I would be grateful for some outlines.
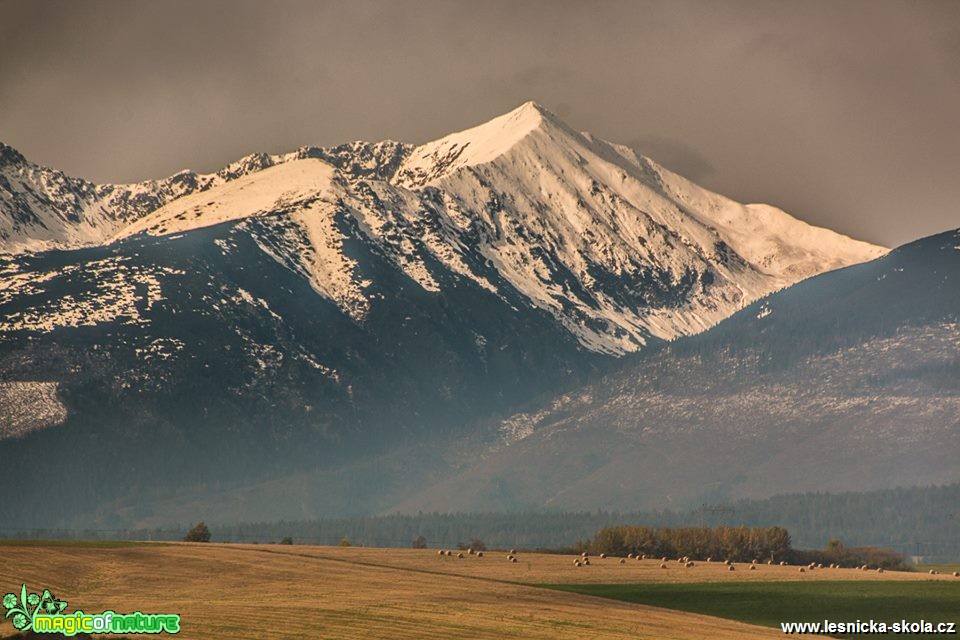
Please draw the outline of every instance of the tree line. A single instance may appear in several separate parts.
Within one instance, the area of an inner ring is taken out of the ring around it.
[[[589,544],[592,552],[624,557],[630,553],[675,558],[685,556],[698,559],[710,558],[738,562],[748,562],[754,560],[772,560],[777,562],[788,559],[792,550],[790,536],[786,529],[778,526],[766,527],[726,527],[708,528],[704,527],[658,528],[643,526],[628,525],[602,528]]]
[[[859,493],[810,493],[783,495],[761,500],[748,500],[681,511],[601,512],[425,513],[293,521],[246,523],[213,523],[208,520],[213,542],[277,542],[290,537],[295,543],[335,545],[346,538],[351,544],[386,547],[411,547],[416,539],[419,545],[434,548],[455,548],[479,540],[491,549],[504,548],[546,549],[575,548],[586,550],[599,531],[608,527],[635,526],[654,528],[781,527],[789,531],[793,549],[823,550],[831,539],[838,539],[851,548],[864,547],[891,548],[904,555],[921,556],[931,562],[954,562],[960,560],[960,484],[896,489]],[[154,540],[182,540],[193,523],[149,529],[26,529],[0,522],[0,537],[49,539],[60,538]],[[205,517],[199,512],[195,521]]]

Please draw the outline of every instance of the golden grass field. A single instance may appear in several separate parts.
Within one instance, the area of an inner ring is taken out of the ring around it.
[[[519,553],[517,564],[507,562],[505,552],[487,552],[483,558],[438,556],[436,550],[390,549],[263,545],[147,544],[111,547],[84,545],[4,545],[0,574],[0,592],[15,591],[23,581],[32,589],[48,588],[70,604],[68,610],[171,613],[182,614],[182,638],[235,640],[273,638],[633,638],[749,638],[780,637],[779,631],[716,618],[531,587],[522,583],[767,581],[776,580],[958,580],[948,575],[825,569],[802,574],[796,568],[762,565],[752,572],[743,564],[731,573],[720,563],[700,563],[687,569],[674,562],[661,570],[660,562],[593,558],[589,567],[575,568],[572,556]],[[13,632],[9,622],[0,627],[0,638]]]

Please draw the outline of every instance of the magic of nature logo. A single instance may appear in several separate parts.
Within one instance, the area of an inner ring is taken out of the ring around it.
[[[9,619],[18,631],[32,631],[38,634],[51,633],[73,636],[78,633],[95,634],[157,634],[162,633],[177,634],[180,630],[180,614],[145,614],[140,611],[128,614],[119,614],[113,611],[90,614],[79,611],[69,614],[65,613],[68,603],[58,599],[46,588],[41,593],[29,592],[24,583],[19,594],[7,593],[2,597],[2,604],[6,612],[5,619]]]

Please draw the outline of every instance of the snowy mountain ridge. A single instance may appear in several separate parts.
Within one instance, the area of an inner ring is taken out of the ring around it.
[[[318,294],[336,303],[343,313],[361,324],[378,299],[348,245],[357,241],[371,244],[414,284],[429,293],[438,291],[447,277],[467,279],[507,301],[517,291],[530,306],[548,312],[588,350],[615,355],[638,350],[652,337],[667,339],[704,330],[762,296],[817,273],[877,258],[887,250],[806,224],[768,205],[743,205],[703,189],[629,149],[575,131],[537,104],[527,103],[482,125],[418,146],[392,142],[347,144],[332,148],[304,147],[290,154],[252,154],[211,175],[182,172],[165,179],[127,185],[98,185],[30,164],[12,148],[0,145],[0,250],[8,253],[111,244],[141,235],[171,236],[225,223],[250,236],[267,255],[307,280]],[[22,274],[7,281],[6,295],[31,284]]]

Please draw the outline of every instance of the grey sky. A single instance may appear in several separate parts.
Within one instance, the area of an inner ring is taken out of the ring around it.
[[[960,224],[960,1],[639,2],[403,1],[365,2],[88,1],[0,0],[0,138],[34,161],[97,181],[128,181],[168,175],[184,167],[208,172],[252,151],[284,152],[305,144],[329,145],[356,139],[421,142],[481,122],[533,98],[576,127],[631,145],[700,183],[742,201],[773,203],[804,219],[880,243],[893,245]]]

